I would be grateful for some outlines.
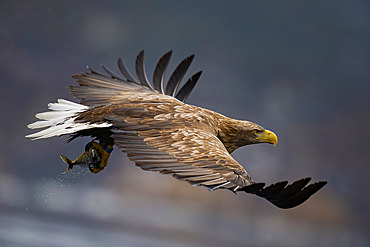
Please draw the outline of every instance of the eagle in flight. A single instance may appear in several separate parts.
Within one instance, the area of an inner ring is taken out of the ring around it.
[[[277,144],[277,136],[272,132],[253,122],[232,119],[213,111],[184,103],[201,75],[202,70],[190,77],[180,90],[179,86],[195,55],[188,56],[175,68],[164,88],[164,77],[172,52],[168,52],[160,58],[154,70],[152,84],[148,81],[144,64],[144,50],[136,56],[135,69],[138,80],[128,71],[122,59],[118,59],[118,66],[122,75],[118,75],[102,65],[106,75],[89,68],[87,72],[72,76],[78,84],[70,87],[70,93],[81,101],[76,103],[61,99],[47,106],[51,111],[35,114],[40,121],[27,125],[31,129],[46,128],[27,137],[35,139],[49,138],[54,136],[69,135],[69,141],[81,136],[90,136],[94,139],[86,145],[85,150],[77,160],[73,161],[64,156],[60,156],[68,165],[68,170],[75,165],[88,166],[91,172],[97,173],[105,168],[114,145],[126,153],[129,159],[142,169],[167,174],[196,186],[205,186],[211,191],[218,189],[227,189],[236,193],[241,191],[263,197],[278,207],[284,209],[296,207],[304,202],[325,185],[325,180],[307,185],[311,178],[300,179],[289,185],[287,181],[278,182],[269,186],[254,181],[245,170],[230,154],[241,146],[259,143]]]

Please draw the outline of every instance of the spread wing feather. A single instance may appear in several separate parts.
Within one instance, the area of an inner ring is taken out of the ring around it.
[[[106,73],[110,75],[112,79],[117,79],[122,81],[125,79],[123,79],[108,68],[102,64],[101,63],[101,67],[104,69]]]
[[[186,83],[176,95],[175,98],[179,99],[181,101],[185,102],[200,77],[202,73],[202,71],[199,71],[190,78],[188,80]]]
[[[146,75],[144,61],[144,50],[142,50],[137,56],[135,64],[136,73],[141,84],[153,90],[153,88],[149,82]]]
[[[175,96],[176,92],[177,89],[181,81],[189,67],[194,57],[194,55],[191,55],[183,60],[176,68],[172,74],[167,84],[166,89],[166,94],[168,95]]]
[[[73,78],[77,79],[79,84],[82,86],[101,88],[101,83],[107,88],[115,87],[113,88],[123,90],[123,87],[135,88],[138,90],[148,90],[148,92],[154,92],[173,96],[184,102],[192,91],[201,74],[201,72],[196,73],[188,80],[176,95],[176,91],[179,86],[181,81],[189,67],[193,59],[194,55],[189,56],[182,61],[180,63],[172,74],[166,86],[166,90],[163,89],[165,71],[169,63],[172,51],[168,52],[161,57],[156,66],[153,75],[153,87],[148,80],[145,70],[144,59],[144,49],[137,56],[135,63],[135,69],[138,79],[138,80],[130,73],[122,59],[118,59],[118,66],[120,71],[124,78],[121,77],[102,64],[103,69],[109,76],[103,74],[87,66],[89,72],[73,76]],[[77,87],[72,87],[71,92]],[[82,100],[82,103],[87,103],[87,101]],[[99,81],[99,83],[94,83],[94,81]]]
[[[162,94],[164,94],[163,87],[163,83],[165,72],[169,63],[171,55],[172,55],[172,51],[169,51],[161,57],[156,66],[153,75],[153,83],[154,89],[161,93]]]
[[[118,66],[120,70],[121,74],[128,80],[126,81],[133,82],[137,83],[133,76],[131,74],[127,69],[122,59],[120,57],[118,60]]]
[[[276,183],[266,187],[264,183],[256,183],[238,190],[243,191],[262,197],[266,199],[276,206],[283,209],[287,209],[295,207],[303,203],[310,197],[328,183],[325,181],[321,181],[311,184],[307,186],[311,178],[305,178],[296,181],[293,183],[287,186],[288,182],[286,181]]]

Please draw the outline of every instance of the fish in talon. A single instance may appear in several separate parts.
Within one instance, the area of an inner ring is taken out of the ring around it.
[[[62,154],[60,157],[68,166],[65,173],[72,169],[76,165],[83,167],[88,167],[92,173],[97,173],[103,170],[107,166],[111,151],[113,150],[113,146],[111,145],[99,144],[93,141],[91,141],[85,146],[85,150],[77,159],[73,161]]]

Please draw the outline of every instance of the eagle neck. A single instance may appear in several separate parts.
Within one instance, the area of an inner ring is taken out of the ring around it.
[[[221,140],[224,145],[229,153],[231,153],[237,149],[238,148],[245,145],[251,144],[251,141],[249,135],[251,131],[246,124],[248,121],[237,120],[233,119],[224,116],[221,118],[219,118],[219,128],[217,137]]]

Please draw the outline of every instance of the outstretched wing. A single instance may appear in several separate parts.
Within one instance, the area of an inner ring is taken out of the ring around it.
[[[161,94],[164,90],[162,85],[163,77],[159,71],[165,71],[169,58],[168,52],[160,59],[154,73],[154,84],[152,88],[144,75],[143,53],[139,53],[136,65],[140,83],[132,82],[133,78],[126,69],[120,70],[127,80],[120,80],[113,72],[109,72],[110,78],[91,69],[89,73],[84,73],[73,76],[79,85],[71,87],[71,94],[80,99],[83,104],[90,106],[89,110],[80,114],[74,122],[89,123],[99,123],[109,121],[113,126],[110,131],[117,147],[124,151],[135,164],[145,170],[157,171],[166,174],[171,174],[178,179],[187,181],[194,185],[203,185],[212,190],[220,188],[227,188],[235,191],[254,182],[242,166],[231,157],[221,141],[217,137],[215,119],[208,114],[209,111],[198,107],[185,104],[173,97],[180,82],[193,57],[185,59],[175,70],[170,79],[165,91],[172,96]],[[179,92],[181,100],[188,96],[192,87],[185,85]],[[190,78],[190,84],[195,85]]]
[[[138,80],[129,72],[122,59],[118,59],[118,67],[123,77],[118,75],[103,65],[102,67],[108,75],[105,75],[88,67],[89,72],[82,74],[74,75],[73,78],[78,79],[82,78],[84,79],[77,82],[81,85],[76,93],[81,100],[82,104],[95,106],[107,104],[108,102],[101,99],[110,99],[117,95],[117,91],[135,90],[138,92],[146,92],[164,94],[172,96],[183,102],[185,102],[201,75],[202,71],[197,72],[189,78],[180,90],[177,90],[195,55],[191,55],[183,60],[175,69],[167,82],[166,88],[164,91],[164,80],[165,74],[172,52],[172,50],[164,54],[159,60],[155,68],[153,75],[153,85],[149,82],[145,71],[144,58],[144,52],[143,50],[136,56],[135,69]],[[88,99],[82,95],[89,93],[93,95]],[[71,93],[75,96],[75,87],[71,86]],[[92,88],[89,86],[94,86],[95,90]]]
[[[131,104],[112,110],[110,114],[106,116],[115,127],[112,135],[116,146],[126,153],[130,160],[134,161],[136,165],[145,170],[156,171],[165,174],[172,174],[175,178],[187,181],[193,185],[203,185],[212,190],[223,188],[235,191],[254,182],[248,175],[242,166],[235,161],[230,155],[222,143],[217,137],[212,125],[214,125],[213,120],[194,107],[175,102],[167,103],[147,103]]]
[[[279,182],[266,187],[264,183],[255,183],[249,186],[239,189],[239,191],[244,191],[265,198],[276,206],[283,209],[287,209],[295,207],[303,203],[310,197],[328,183],[325,181],[321,181],[311,184],[307,186],[311,178],[305,178],[296,181],[293,183],[287,186],[288,182],[286,181]]]
[[[102,116],[112,124],[112,137],[117,147],[126,153],[129,159],[135,162],[135,164],[145,170],[155,171],[164,174],[172,174],[175,178],[186,181],[192,184],[205,186],[211,190],[223,188],[235,191],[253,183],[253,181],[242,166],[232,158],[221,141],[217,137],[215,119],[206,114],[204,109],[185,104],[169,96],[155,94],[137,93],[130,100],[126,97],[116,104],[94,108],[81,114],[76,121],[87,122],[94,122]]]

